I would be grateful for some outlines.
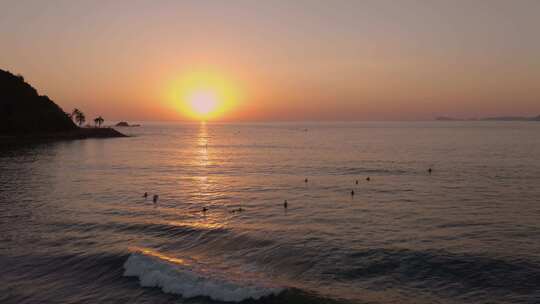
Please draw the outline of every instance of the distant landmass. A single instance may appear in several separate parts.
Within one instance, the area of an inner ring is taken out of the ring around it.
[[[23,77],[0,69],[0,111],[2,119],[0,119],[0,134],[1,138],[17,138],[74,139],[116,137],[124,137],[125,135],[111,128],[80,128],[73,122],[69,115],[64,112],[61,108],[48,97],[43,95],[39,95],[36,89],[26,82]]]
[[[444,116],[436,117],[435,120],[440,121],[540,121],[540,115],[533,117],[510,116],[508,116],[488,117],[482,118],[467,118],[469,119],[461,118],[448,117]]]
[[[129,124],[129,123],[125,121],[120,121],[122,122],[119,122],[114,126],[119,127],[138,127],[141,125],[137,124]]]

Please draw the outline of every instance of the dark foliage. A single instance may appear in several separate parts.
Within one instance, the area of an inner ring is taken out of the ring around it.
[[[34,87],[25,82],[23,77],[0,69],[0,134],[25,134],[70,131],[78,128],[62,109],[46,96],[40,96]]]

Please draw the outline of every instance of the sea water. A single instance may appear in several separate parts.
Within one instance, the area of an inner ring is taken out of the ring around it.
[[[419,122],[196,124],[142,122],[142,127],[119,129],[133,137],[40,143],[3,144],[0,148],[0,303],[199,303],[248,301],[258,303],[540,303],[540,124],[535,122]],[[151,201],[154,194],[160,195],[157,204]]]

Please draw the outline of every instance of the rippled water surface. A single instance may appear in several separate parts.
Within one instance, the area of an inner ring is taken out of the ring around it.
[[[3,144],[0,148],[0,303],[201,303],[244,300],[259,303],[313,302],[347,303],[540,303],[540,123],[452,122],[417,123],[193,124],[147,124],[139,128],[120,129],[134,137],[34,144]],[[153,194],[160,195],[155,205],[150,198]]]

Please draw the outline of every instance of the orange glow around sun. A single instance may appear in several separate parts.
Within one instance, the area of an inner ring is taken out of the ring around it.
[[[171,82],[167,99],[173,108],[177,109],[181,115],[193,120],[199,120],[204,121],[222,118],[225,113],[232,110],[235,104],[238,102],[239,96],[238,92],[233,84],[225,78],[216,73],[208,72],[191,72]]]

